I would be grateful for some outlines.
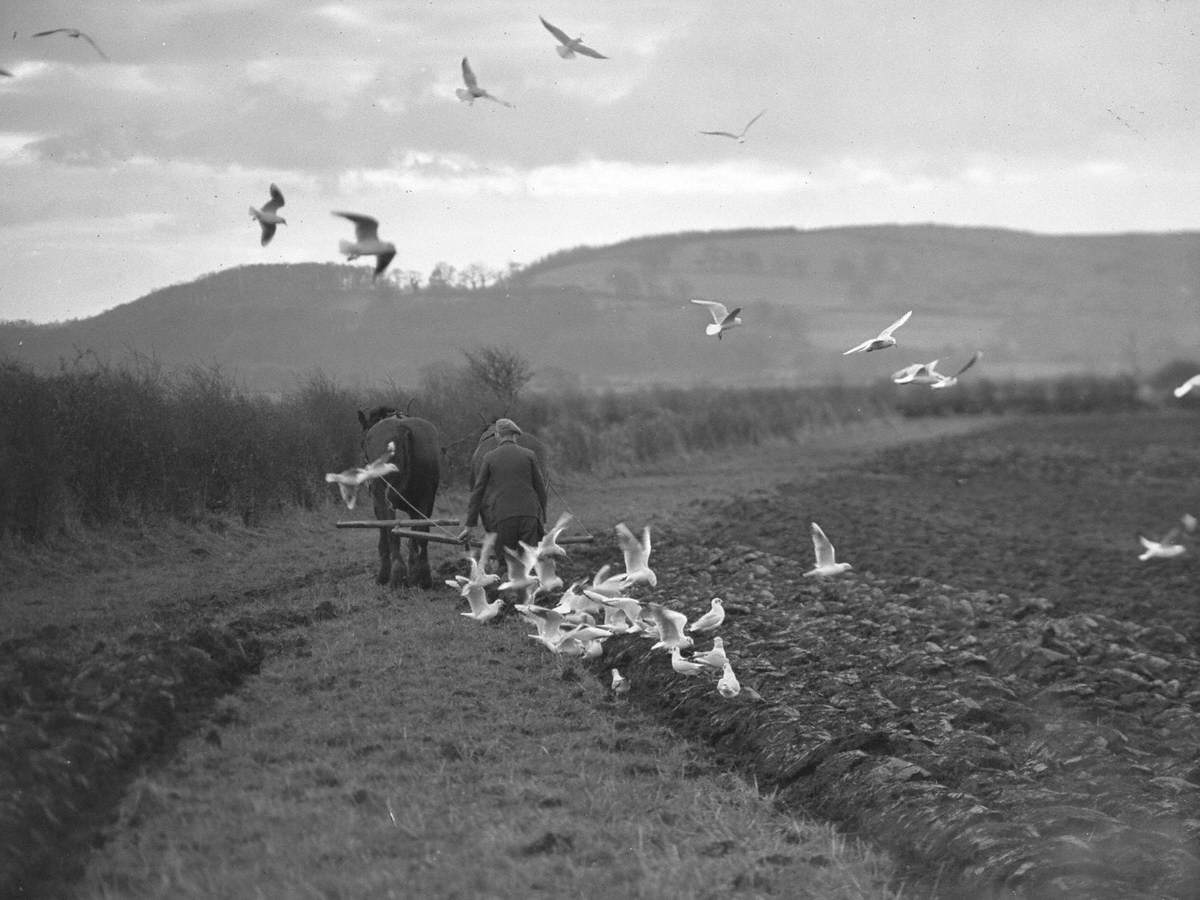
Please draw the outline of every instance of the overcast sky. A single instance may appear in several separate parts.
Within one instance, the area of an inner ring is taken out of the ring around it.
[[[332,209],[375,215],[382,237],[398,245],[394,267],[428,272],[437,261],[503,268],[568,247],[678,230],[790,225],[802,228],[896,222],[992,225],[1043,232],[1190,231],[1200,227],[1200,6],[1196,0],[893,0],[538,1],[232,0],[8,0],[0,15],[0,100],[0,319],[56,320],[87,317],[163,286],[243,263],[340,260],[336,245],[353,230]],[[285,192],[287,224],[264,249],[247,207],[264,203],[271,181]],[[538,14],[612,58],[561,59]],[[516,106],[456,99],[465,54],[485,88]],[[87,31],[112,61],[81,40],[31,33],[64,25]],[[743,144],[697,133],[703,129],[736,130],[765,108]]]

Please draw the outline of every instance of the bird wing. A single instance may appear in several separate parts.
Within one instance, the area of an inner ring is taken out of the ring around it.
[[[347,219],[355,224],[356,234],[356,240],[361,242],[378,240],[378,221],[371,217],[354,213],[334,211],[333,214]]]
[[[727,307],[722,302],[697,299],[691,299],[690,303],[707,307],[713,319],[714,323],[720,324],[728,315]]]
[[[979,359],[982,355],[980,351],[976,351],[970,359],[956,372],[954,377],[957,377],[961,375],[973,366]]]
[[[277,227],[274,223],[270,223],[260,220],[261,234],[260,242],[262,246],[266,246],[274,236]]]
[[[725,325],[733,324],[742,310],[742,307],[737,307],[728,313],[718,324]]]
[[[284,196],[278,187],[272,183],[269,188],[270,196],[271,199],[263,205],[263,210],[273,212],[285,205]]]
[[[1183,396],[1200,384],[1200,375],[1194,375],[1174,389],[1174,396],[1178,398]]]
[[[752,118],[745,126],[742,130],[741,136],[745,135],[753,124],[766,112],[766,108]]]
[[[377,261],[373,275],[377,276],[385,270],[396,254],[394,250],[376,255]]]
[[[581,43],[576,43],[571,48],[576,52],[589,57],[597,59],[608,59],[608,57],[591,48],[588,46]]]
[[[46,36],[58,33],[69,33],[73,30],[65,28],[58,28],[39,32],[32,34],[33,37],[39,37]]]
[[[737,140],[739,135],[724,131],[702,131],[698,132],[705,135],[723,136]]]
[[[14,77],[12,73],[6,69],[0,68],[0,75],[8,77]]]
[[[866,350],[875,339],[874,338],[866,340],[844,352],[843,355],[847,355]]]
[[[468,58],[464,56],[461,63],[463,80],[468,87],[472,89],[478,89],[478,84],[477,79],[468,62]]]
[[[624,557],[626,571],[630,572],[641,567],[644,562],[641,558],[643,551],[642,545],[624,522],[615,525],[618,543]]]
[[[483,97],[510,108],[515,108],[515,105],[483,90],[482,95]]]
[[[892,332],[905,323],[912,316],[912,310],[909,310],[897,320],[890,325],[880,333],[879,338],[886,338],[891,336]]]
[[[109,57],[104,52],[90,36],[82,32],[78,32],[78,36],[84,38],[96,51],[105,61],[109,61]]]
[[[580,48],[572,46],[572,39],[561,29],[553,25],[540,16],[539,18],[544,27],[558,40],[563,44],[575,50]]]
[[[832,565],[836,564],[835,549],[818,524],[814,522],[811,525],[812,538],[817,566]]]

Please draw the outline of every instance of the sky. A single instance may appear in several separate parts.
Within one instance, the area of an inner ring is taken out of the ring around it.
[[[263,262],[339,262],[338,242],[353,230],[333,209],[372,215],[398,251],[392,267],[427,274],[438,262],[503,270],[566,248],[684,230],[925,222],[1065,233],[1197,230],[1200,220],[1200,0],[678,0],[391,2],[384,0],[7,0],[0,13],[0,121],[0,320],[56,321],[88,317],[159,288],[234,266]],[[265,203],[271,182],[284,191],[286,224],[264,248],[247,208]],[[610,58],[561,59],[540,15]],[[466,55],[483,87],[514,106],[456,98]],[[738,130],[763,109],[742,145],[700,130]],[[76,27],[94,39],[109,60],[80,39],[34,31]]]

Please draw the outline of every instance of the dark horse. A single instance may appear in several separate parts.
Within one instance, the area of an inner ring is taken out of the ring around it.
[[[414,519],[431,518],[440,478],[440,438],[436,425],[424,419],[396,414],[379,416],[377,409],[367,414],[359,413],[360,422],[364,425],[362,444],[365,460],[373,460],[385,453],[389,442],[395,443],[395,452],[392,461],[399,471],[372,481],[371,488],[376,519]],[[400,553],[401,537],[384,528],[379,528],[379,546],[380,565],[377,582],[395,587],[408,584],[426,588],[432,587],[432,576],[428,560],[428,541],[409,538],[407,567]],[[415,530],[427,532],[429,525],[414,526]]]
[[[470,460],[468,479],[468,490],[472,490],[481,467],[483,457],[498,444],[494,422],[480,434],[477,445]],[[534,452],[545,479],[549,482],[550,474],[548,466],[549,462],[549,456],[548,451],[544,443],[532,435],[524,432],[516,436],[516,443]]]

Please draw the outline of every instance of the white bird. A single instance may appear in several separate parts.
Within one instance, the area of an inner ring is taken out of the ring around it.
[[[656,603],[648,603],[643,606],[642,619],[648,619],[656,625],[660,640],[651,647],[651,649],[663,648],[668,649],[686,648],[694,645],[694,639],[684,633],[687,623],[686,616],[679,612],[667,609]]]
[[[577,38],[571,38],[562,30],[551,24],[539,15],[540,20],[544,26],[561,44],[555,48],[562,59],[573,59],[577,53],[596,59],[605,59],[609,58],[582,43],[582,35]]]
[[[746,135],[750,127],[767,111],[764,109],[750,120],[739,133],[733,133],[726,131],[701,131],[700,133],[705,135],[720,136],[731,138],[740,144],[744,144]]]
[[[325,477],[326,483],[336,483],[347,508],[352,509],[356,506],[359,486],[371,480],[400,470],[390,459],[394,456],[395,448],[394,442],[389,442],[385,453],[364,467],[351,468],[338,473],[326,473]]]
[[[42,37],[62,33],[69,37],[78,39],[81,38],[88,42],[105,61],[109,61],[109,57],[104,52],[90,36],[78,29],[72,28],[58,28],[34,33],[32,37]]]
[[[713,630],[720,626],[726,616],[722,600],[718,598],[712,598],[709,611],[705,612],[702,616],[689,625],[689,630],[693,633]]]
[[[584,613],[593,614],[601,612],[603,608],[600,603],[580,592],[582,581],[577,581],[570,584],[560,597],[559,602],[553,609],[561,614],[577,614]]]
[[[713,647],[706,651],[694,653],[691,657],[693,661],[715,668],[723,668],[728,662],[728,658],[725,652],[723,640],[721,637],[715,637]]]
[[[611,683],[611,688],[614,695],[620,697],[628,694],[630,690],[630,684],[628,678],[622,675],[616,667],[610,670],[612,674]]]
[[[512,104],[493,95],[479,86],[475,74],[471,68],[467,57],[463,57],[461,65],[463,78],[466,88],[456,88],[456,95],[460,100],[473,105],[475,99],[486,98],[510,108],[514,108]]]
[[[891,334],[906,322],[912,316],[911,309],[882,331],[875,337],[864,342],[844,352],[843,356],[859,352],[869,352],[884,349],[895,346],[896,340]]]
[[[1176,541],[1179,535],[1179,527],[1172,529],[1158,541],[1153,541],[1139,535],[1139,539],[1145,551],[1139,555],[1138,560],[1145,561],[1152,558],[1173,558],[1186,552],[1186,548]]]
[[[1196,517],[1186,512],[1181,518],[1181,522],[1187,532],[1191,533],[1195,531],[1199,523]]]
[[[713,320],[705,329],[706,336],[716,336],[720,341],[723,332],[742,324],[740,313],[743,307],[738,307],[730,311],[725,304],[718,301],[713,301],[698,299],[690,299],[691,303],[706,307],[709,311]]]
[[[605,610],[605,625],[622,627],[627,631],[639,629],[639,621],[642,611],[642,606],[637,600],[627,597],[609,597],[605,595],[585,588],[584,592],[586,596],[602,605]],[[619,616],[625,619],[625,623],[613,622]]]
[[[596,593],[611,597],[620,595],[629,586],[624,575],[616,575],[610,576],[611,565],[605,564],[593,577],[591,590]]]
[[[910,365],[892,374],[891,379],[895,384],[907,384],[911,383],[924,384],[934,384],[939,377],[935,370],[940,360],[936,359],[928,363],[919,363]]]
[[[537,561],[535,548],[522,541],[518,541],[523,551],[519,555],[509,547],[505,547],[508,580],[499,585],[500,590],[512,589],[521,591],[538,583],[535,567]]]
[[[931,389],[942,389],[950,387],[957,384],[959,377],[976,363],[982,355],[980,351],[976,351],[972,356],[954,375],[948,376],[942,374],[935,371],[929,373],[937,379],[930,384]]]
[[[840,574],[851,568],[851,563],[836,563],[835,549],[823,531],[817,523],[811,522],[811,531],[816,560],[815,567],[803,573],[806,576],[832,576]]]
[[[554,525],[542,538],[537,546],[538,558],[550,556],[567,556],[568,552],[557,543],[559,537],[573,519],[573,515],[569,513],[564,513],[559,516]]]
[[[535,597],[541,594],[547,594],[562,587],[564,583],[561,577],[557,573],[555,560],[552,556],[543,557],[539,555],[536,546],[532,550],[534,557],[534,576],[538,583],[531,597]]]
[[[618,543],[623,553],[625,565],[625,571],[622,576],[628,585],[643,582],[656,587],[657,578],[654,572],[647,566],[651,550],[650,528],[646,525],[640,542],[624,522],[615,525]]]
[[[260,210],[251,206],[249,210],[251,217],[259,222],[261,229],[261,245],[266,246],[274,236],[278,224],[287,224],[286,220],[277,214],[277,210],[285,204],[284,196],[278,187],[273,183],[269,187],[270,198]]]
[[[371,217],[355,213],[334,211],[333,214],[347,219],[354,223],[356,235],[355,242],[339,240],[339,251],[347,256],[348,261],[352,261],[360,256],[376,256],[376,261],[373,277],[377,277],[385,270],[396,254],[395,244],[379,240],[378,235],[378,221]]]
[[[671,664],[673,669],[678,673],[691,676],[696,675],[708,668],[705,665],[686,660],[682,656],[679,647],[674,647],[671,651]]]
[[[487,572],[487,562],[492,552],[497,536],[493,531],[485,534],[476,558],[467,553],[467,559],[472,563],[469,577],[456,576],[461,585],[460,594],[470,602],[471,611],[460,614],[483,622],[494,618],[501,610],[503,603],[499,598],[489,602],[486,595],[486,588],[500,581],[499,574]]]
[[[1187,394],[1194,388],[1200,385],[1200,373],[1191,377],[1175,388],[1173,391],[1175,397],[1180,398]]]
[[[717,684],[717,689],[721,696],[727,699],[737,696],[741,691],[741,686],[730,664],[726,662],[723,668],[723,673]]]

